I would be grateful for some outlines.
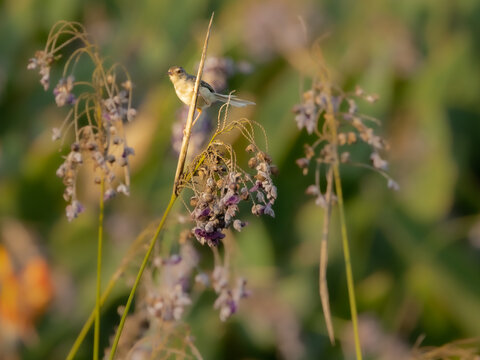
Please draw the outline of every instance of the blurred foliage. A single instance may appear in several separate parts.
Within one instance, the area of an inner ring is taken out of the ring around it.
[[[52,94],[43,92],[36,74],[26,71],[28,59],[43,46],[50,27],[59,19],[81,21],[107,57],[126,65],[134,82],[134,105],[139,109],[137,121],[129,125],[128,141],[137,151],[132,163],[132,196],[109,203],[106,217],[105,280],[113,273],[128,246],[142,229],[160,216],[169,198],[176,157],[171,150],[171,129],[179,103],[165,73],[171,65],[181,65],[192,72],[198,60],[206,22],[213,10],[216,14],[209,55],[226,56],[252,64],[253,73],[236,75],[229,84],[244,98],[254,99],[258,106],[231,115],[246,116],[263,124],[269,136],[270,153],[281,170],[277,180],[279,194],[275,219],[250,218],[248,227],[235,237],[237,271],[246,275],[254,295],[241,305],[239,314],[222,324],[208,294],[202,296],[187,317],[195,343],[205,359],[303,359],[351,357],[348,298],[335,210],[329,246],[330,254],[328,274],[332,312],[341,343],[331,347],[326,333],[318,292],[318,256],[322,211],[303,191],[315,180],[303,176],[295,164],[307,139],[297,130],[290,108],[300,100],[301,78],[308,79],[310,70],[301,67],[294,56],[307,37],[310,42],[318,38],[336,81],[348,91],[358,85],[381,96],[377,106],[361,109],[382,120],[384,133],[391,143],[390,170],[401,190],[392,194],[377,173],[342,167],[346,199],[346,209],[361,318],[361,334],[365,352],[376,358],[410,349],[423,334],[423,345],[436,345],[480,335],[480,216],[480,158],[476,144],[480,139],[480,45],[480,1],[466,0],[437,2],[431,0],[379,1],[202,1],[198,0],[158,1],[3,0],[0,4],[0,247],[8,251],[18,274],[25,266],[24,249],[18,245],[11,223],[30,234],[21,246],[33,247],[47,261],[54,288],[54,300],[36,323],[36,332],[19,338],[0,335],[0,353],[19,340],[18,359],[63,358],[93,306],[95,285],[96,207],[97,189],[87,186],[80,188],[88,210],[70,225],[65,218],[61,183],[54,171],[62,163],[57,143],[51,143],[50,129],[61,122],[65,113],[55,107]],[[104,308],[103,345],[117,322],[116,308],[125,298],[127,287],[122,285]],[[380,348],[374,339],[390,339],[391,349]],[[89,358],[89,346],[84,346],[78,358]],[[308,32],[306,36],[298,17],[302,17]],[[2,281],[0,292],[10,291]]]

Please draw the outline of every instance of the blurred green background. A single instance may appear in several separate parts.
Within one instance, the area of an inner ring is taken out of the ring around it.
[[[83,23],[106,57],[127,66],[135,85],[133,99],[138,115],[127,136],[137,153],[132,162],[132,186],[130,198],[117,198],[107,206],[104,283],[114,271],[131,240],[160,215],[168,202],[176,159],[171,149],[171,129],[180,104],[165,73],[171,65],[181,65],[192,73],[199,58],[209,15],[216,11],[209,54],[252,64],[252,73],[235,75],[228,86],[244,98],[253,99],[258,105],[240,114],[262,123],[269,137],[270,152],[281,173],[276,179],[279,194],[275,219],[248,218],[249,226],[235,237],[237,271],[247,276],[253,296],[240,305],[239,313],[223,324],[212,306],[212,295],[203,295],[186,316],[197,346],[205,359],[339,359],[352,357],[348,300],[343,259],[335,210],[329,246],[328,282],[334,324],[339,341],[332,347],[327,338],[318,292],[318,265],[322,212],[304,192],[314,178],[302,175],[294,160],[302,156],[303,143],[313,141],[297,130],[291,108],[300,101],[300,79],[309,69],[298,69],[294,57],[306,39],[298,17],[304,18],[309,42],[323,35],[321,46],[335,82],[348,91],[358,85],[381,96],[377,104],[361,109],[383,121],[382,133],[391,143],[390,172],[400,185],[399,192],[392,192],[377,173],[342,167],[347,216],[363,346],[371,358],[391,359],[409,349],[424,335],[422,345],[437,345],[480,335],[480,149],[480,2],[473,0],[443,1],[424,0],[384,1],[214,1],[196,0],[158,1],[2,0],[0,6],[0,239],[20,268],[25,260],[24,246],[42,254],[47,261],[55,287],[53,300],[35,323],[35,332],[28,332],[17,346],[18,338],[0,338],[0,358],[63,359],[93,305],[96,257],[96,192],[87,184],[80,191],[88,210],[72,223],[68,223],[64,213],[63,186],[54,171],[62,163],[57,143],[51,143],[51,128],[60,124],[66,111],[56,108],[51,91],[44,93],[37,74],[26,69],[29,57],[44,46],[50,27],[58,20],[74,20]],[[117,320],[116,307],[126,299],[127,287],[122,285],[104,308],[104,345]],[[78,358],[90,358],[90,337]],[[58,79],[60,69],[54,67],[53,79]],[[9,291],[4,283],[1,292]]]

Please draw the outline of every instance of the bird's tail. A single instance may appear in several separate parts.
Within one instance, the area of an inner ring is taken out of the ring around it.
[[[247,100],[240,99],[233,95],[228,95],[220,94],[216,93],[215,96],[217,101],[220,101],[226,103],[228,102],[231,105],[237,107],[244,107],[248,105],[255,105],[255,103]]]

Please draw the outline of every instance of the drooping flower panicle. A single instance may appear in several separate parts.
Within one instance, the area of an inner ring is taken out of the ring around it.
[[[297,164],[306,176],[313,163],[316,174],[316,183],[308,187],[306,192],[316,198],[316,204],[326,208],[325,194],[321,191],[319,181],[319,166],[324,163],[327,167],[337,161],[370,168],[378,172],[388,180],[388,187],[398,190],[398,185],[385,171],[388,167],[387,161],[381,157],[381,152],[388,150],[388,143],[381,137],[375,133],[375,125],[379,122],[375,119],[360,113],[357,104],[357,99],[362,99],[367,102],[374,103],[379,96],[368,94],[358,86],[353,93],[345,93],[322,82],[318,79],[313,82],[312,87],[303,94],[302,103],[295,105],[292,110],[295,115],[295,120],[299,129],[305,129],[308,134],[316,134],[317,140],[311,145],[305,144],[305,156],[296,160]],[[364,164],[355,162],[347,148],[360,142],[367,144],[371,150],[370,159],[372,164]],[[333,140],[327,124],[333,124],[337,127],[335,131],[337,138]],[[327,116],[335,116],[332,122],[327,121]],[[335,201],[335,196],[330,196],[331,201]]]
[[[77,198],[76,180],[82,166],[88,164],[95,175],[94,180],[95,184],[105,183],[104,200],[109,200],[118,193],[129,195],[130,176],[129,171],[129,158],[135,151],[127,145],[125,133],[125,123],[133,120],[136,115],[135,109],[131,106],[132,84],[127,73],[116,66],[106,69],[96,46],[90,43],[84,28],[79,23],[59,22],[53,29],[47,41],[46,49],[36,53],[34,58],[30,59],[27,68],[39,71],[44,89],[48,90],[50,82],[50,69],[55,60],[59,58],[58,51],[66,45],[74,41],[80,41],[81,45],[67,60],[64,66],[64,76],[58,82],[53,91],[57,107],[70,106],[71,109],[61,127],[52,128],[52,140],[56,141],[65,138],[69,130],[73,129],[75,139],[56,173],[62,179],[65,186],[64,197],[69,204],[65,210],[69,221],[77,217],[84,209]],[[77,63],[81,55],[90,59],[95,66],[91,79],[77,82],[73,74],[65,75],[72,71],[71,63]],[[118,77],[127,78],[119,84]],[[118,175],[123,173],[123,179]],[[66,37],[63,41],[58,41]]]
[[[247,151],[255,153],[249,161],[249,166],[256,170],[256,174],[252,176],[237,167],[229,160],[224,158],[216,145],[210,147],[207,153],[208,157],[194,174],[192,181],[192,187],[194,194],[189,201],[193,209],[190,215],[195,222],[195,227],[191,230],[197,240],[210,246],[216,246],[225,237],[224,230],[231,227],[240,232],[247,223],[237,218],[240,203],[249,201],[253,203],[251,212],[258,216],[265,214],[274,218],[275,214],[272,207],[277,197],[277,189],[272,180],[272,170],[276,171],[271,159],[267,154],[257,149],[256,145],[252,144],[247,147]]]

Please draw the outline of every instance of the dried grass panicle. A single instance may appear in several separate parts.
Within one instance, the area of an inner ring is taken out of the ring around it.
[[[166,321],[181,320],[186,307],[191,305],[192,301],[189,292],[192,286],[191,282],[195,269],[198,268],[199,257],[187,234],[183,233],[181,236],[179,253],[164,257],[158,256],[154,259],[152,270],[144,281],[146,309],[149,315],[161,321]]]
[[[68,57],[63,66],[63,75],[53,90],[56,104],[60,107],[68,106],[70,109],[62,125],[52,129],[52,139],[65,141],[68,133],[73,131],[74,139],[70,147],[70,152],[64,156],[64,161],[55,173],[62,179],[65,186],[64,197],[69,204],[66,209],[67,216],[70,221],[77,217],[84,209],[78,200],[76,184],[79,171],[83,164],[89,164],[95,175],[94,180],[95,184],[105,183],[104,199],[108,200],[118,193],[129,195],[130,178],[129,159],[135,152],[127,143],[124,123],[135,119],[136,111],[131,105],[132,85],[128,72],[117,63],[106,69],[96,45],[91,43],[83,26],[74,22],[60,21],[52,28],[44,50],[37,51],[34,58],[30,59],[27,69],[38,70],[41,77],[40,81],[46,91],[50,85],[50,71],[53,64],[61,57],[60,52],[64,47],[74,42],[79,44],[78,48]],[[75,68],[85,56],[95,65],[90,79],[75,80]]]
[[[328,168],[332,163],[337,162],[369,168],[378,172],[388,180],[388,187],[397,190],[399,185],[385,172],[388,168],[388,162],[380,155],[389,149],[388,141],[375,133],[380,121],[374,118],[359,112],[357,102],[363,100],[369,103],[373,103],[379,99],[377,95],[367,94],[364,90],[357,86],[354,92],[348,93],[318,79],[313,80],[312,87],[302,94],[302,102],[294,106],[293,110],[298,128],[306,130],[308,134],[313,134],[316,138],[312,144],[305,144],[305,156],[296,160],[296,164],[302,169],[304,175],[308,174],[311,169],[315,168],[316,182],[307,188],[307,194],[314,196],[318,205],[326,208],[325,194],[320,187],[320,178],[321,164]],[[358,162],[351,156],[350,147],[360,142],[366,144],[370,147],[370,163]],[[329,124],[334,124],[336,137],[332,138],[332,132],[329,128]],[[329,121],[328,117],[333,117],[333,121]]]
[[[159,325],[151,323],[144,309],[138,308],[131,314],[127,318],[125,324],[125,330],[116,350],[115,359],[159,359],[168,358],[183,359],[203,359],[199,351],[194,344],[194,339],[191,335],[190,327],[185,322],[165,322]],[[111,346],[105,350],[104,359],[109,358],[111,351]]]
[[[157,254],[149,266],[142,281],[142,290],[137,298],[135,311],[126,318],[125,331],[118,346],[117,354],[118,358],[128,358],[134,354],[154,358],[168,349],[188,349],[188,353],[196,358],[201,358],[200,353],[196,349],[189,334],[188,327],[184,319],[186,311],[202,291],[212,289],[217,295],[213,307],[218,310],[221,321],[225,321],[238,311],[240,300],[250,295],[246,288],[247,281],[242,277],[235,277],[232,273],[230,262],[231,250],[230,244],[226,242],[223,258],[216,248],[212,248],[215,267],[209,271],[202,270],[199,263],[199,255],[194,246],[191,230],[182,230],[179,235],[178,246],[178,252],[169,252],[165,254]],[[119,308],[120,313],[124,310]]]
[[[320,48],[314,46],[315,60],[317,75],[312,81],[312,87],[302,94],[302,101],[292,109],[295,115],[295,120],[299,129],[304,129],[315,138],[312,143],[304,145],[304,157],[296,160],[297,165],[301,168],[305,176],[314,168],[315,182],[306,189],[307,194],[315,197],[315,203],[324,209],[323,223],[319,261],[319,292],[322,304],[327,330],[331,343],[336,343],[330,309],[326,272],[328,260],[328,241],[331,212],[334,204],[338,203],[342,241],[344,253],[349,301],[355,337],[355,351],[358,360],[362,358],[358,329],[358,323],[352,271],[350,261],[350,253],[344,211],[339,164],[349,164],[364,167],[375,170],[387,179],[389,187],[398,189],[398,185],[386,172],[388,164],[381,155],[384,151],[388,150],[388,143],[380,136],[376,134],[375,129],[380,121],[359,112],[357,104],[358,100],[363,100],[369,103],[374,103],[379,96],[368,94],[358,86],[352,94],[345,92],[331,83],[329,72],[324,63]],[[358,143],[365,143],[370,149],[370,163],[358,162],[351,155],[349,148]]]
[[[478,337],[454,341],[437,347],[433,346],[420,346],[420,342],[423,341],[424,337],[420,337],[410,355],[409,360],[438,360],[442,359],[449,360],[457,359],[462,360],[480,360],[480,340]]]
[[[186,172],[183,182],[183,186],[192,190],[193,194],[190,199],[191,217],[195,223],[192,232],[200,243],[215,247],[225,237],[224,230],[231,227],[240,232],[247,223],[238,218],[239,206],[240,202],[248,202],[252,204],[251,212],[256,216],[264,215],[275,216],[273,206],[277,197],[277,189],[272,180],[272,175],[277,172],[270,156],[259,148],[254,139],[254,126],[261,126],[247,119],[228,123],[225,118],[219,125],[206,150],[194,159]],[[235,151],[232,146],[218,139],[220,135],[237,129],[250,143],[245,150],[252,155],[247,166],[256,173],[250,174],[237,164]]]

